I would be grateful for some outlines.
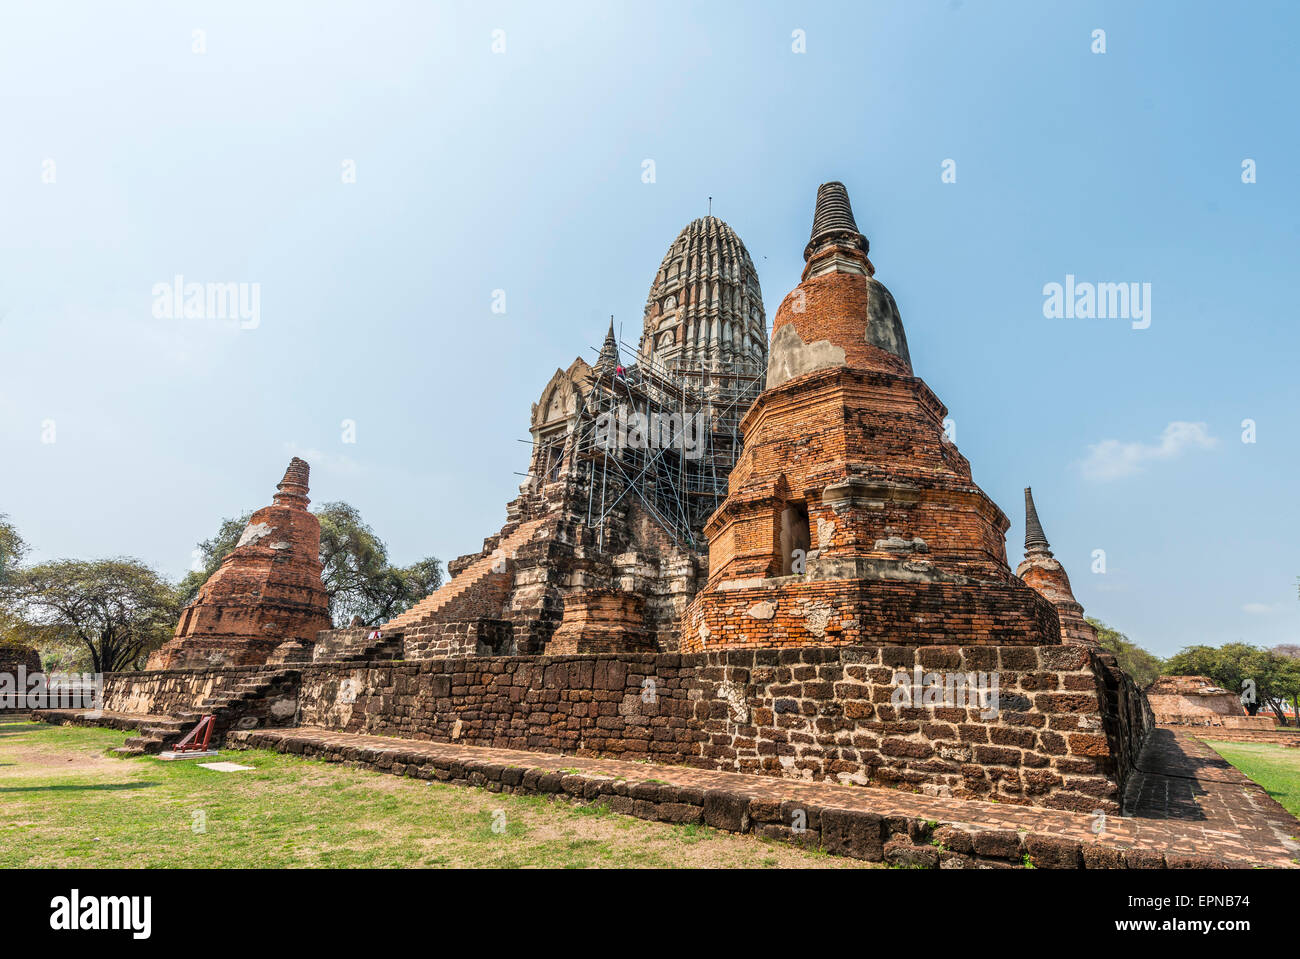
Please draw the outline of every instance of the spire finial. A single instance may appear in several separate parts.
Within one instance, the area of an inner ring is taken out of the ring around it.
[[[295,455],[289,463],[283,478],[277,486],[277,492],[273,500],[274,504],[297,506],[305,509],[310,501],[307,495],[309,491],[309,463]]]
[[[1025,495],[1025,512],[1026,516],[1025,529],[1025,540],[1024,547],[1027,552],[1035,549],[1039,550],[1050,551],[1050,547],[1037,514],[1030,487],[1026,487],[1024,491]]]
[[[831,181],[818,186],[814,219],[810,240],[804,251],[805,260],[809,259],[815,250],[825,243],[836,240],[858,248],[865,254],[869,252],[869,243],[858,229],[852,210],[846,187],[840,181]]]
[[[600,370],[617,370],[619,357],[617,343],[614,330],[614,316],[611,315],[608,331],[598,357],[596,368]]]

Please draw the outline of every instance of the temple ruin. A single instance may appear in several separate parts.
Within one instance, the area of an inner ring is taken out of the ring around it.
[[[329,629],[315,554],[319,533],[306,508],[306,464],[294,460],[273,506],[255,515],[240,545],[209,580],[148,672],[113,678],[108,709],[186,718],[210,710],[220,731],[304,725],[321,731],[619,758],[833,783],[897,787],[934,796],[1113,814],[1152,720],[1147,700],[1095,638],[1043,533],[1027,489],[1026,559],[1013,575],[1006,555],[1007,518],[973,480],[969,464],[944,433],[945,407],[914,370],[899,309],[876,273],[843,183],[819,187],[800,282],[780,303],[769,348],[757,271],[735,232],[714,216],[694,221],[673,241],[651,284],[638,342],[624,346],[611,321],[591,364],[580,357],[551,377],[531,412],[529,471],[500,528],[477,552],[449,562],[450,582],[379,628]],[[160,749],[177,725],[155,722],[129,748]]]

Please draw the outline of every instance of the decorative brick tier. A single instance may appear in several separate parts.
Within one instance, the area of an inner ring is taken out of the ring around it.
[[[681,647],[685,653],[715,649],[758,648],[818,645],[856,645],[885,642],[913,645],[1042,645],[1042,637],[1056,630],[1056,614],[1049,603],[1026,587],[1011,583],[982,584],[977,588],[958,582],[918,582],[864,578],[819,580],[805,577],[783,577],[766,580],[730,581],[693,607],[693,629],[682,636]]]

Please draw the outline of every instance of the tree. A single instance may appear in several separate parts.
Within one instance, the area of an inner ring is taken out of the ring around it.
[[[322,564],[322,581],[328,596],[331,621],[342,626],[358,616],[364,624],[378,625],[397,615],[439,587],[442,582],[441,564],[436,558],[428,557],[404,568],[389,564],[386,545],[364,521],[356,508],[344,502],[329,502],[313,511],[321,525],[320,560]],[[238,517],[223,520],[215,536],[198,544],[202,571],[190,572],[181,583],[182,600],[187,603],[237,543],[252,515],[250,511]]]
[[[61,560],[18,569],[0,587],[0,604],[18,636],[40,647],[76,641],[87,649],[93,672],[107,673],[140,666],[146,655],[169,638],[180,611],[176,589],[146,564],[126,557],[95,561]]]
[[[1097,619],[1089,617],[1087,621],[1097,630],[1099,644],[1114,655],[1121,668],[1132,677],[1140,689],[1149,685],[1161,674],[1163,664],[1159,658],[1129,640],[1127,636]]]

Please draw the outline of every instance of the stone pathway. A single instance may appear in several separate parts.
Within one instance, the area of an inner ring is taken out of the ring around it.
[[[948,856],[975,837],[973,861],[983,835],[987,849],[1011,837],[1011,851],[989,855],[1018,863],[1024,851],[1051,864],[1144,867],[1211,865],[1293,867],[1300,858],[1300,824],[1267,794],[1188,733],[1156,729],[1144,749],[1126,797],[1126,816],[1107,816],[1100,834],[1091,815],[997,803],[929,797],[893,789],[810,782],[684,767],[362,735],[310,727],[231,732],[226,742],[235,748],[268,748],[339,761],[350,761],[396,773],[530,791],[566,792],[588,800],[604,794],[614,810],[673,821],[695,821],[690,810],[701,807],[710,826],[709,796],[733,810],[734,827],[796,841],[784,818],[794,806],[824,819],[821,840],[825,848],[844,837],[827,831],[835,814],[857,817],[842,830],[859,835],[863,822],[883,822],[866,842],[867,858],[879,858],[881,838],[911,836],[910,855],[928,854],[939,865],[940,848]],[[891,859],[888,842],[884,842],[884,858]]]

